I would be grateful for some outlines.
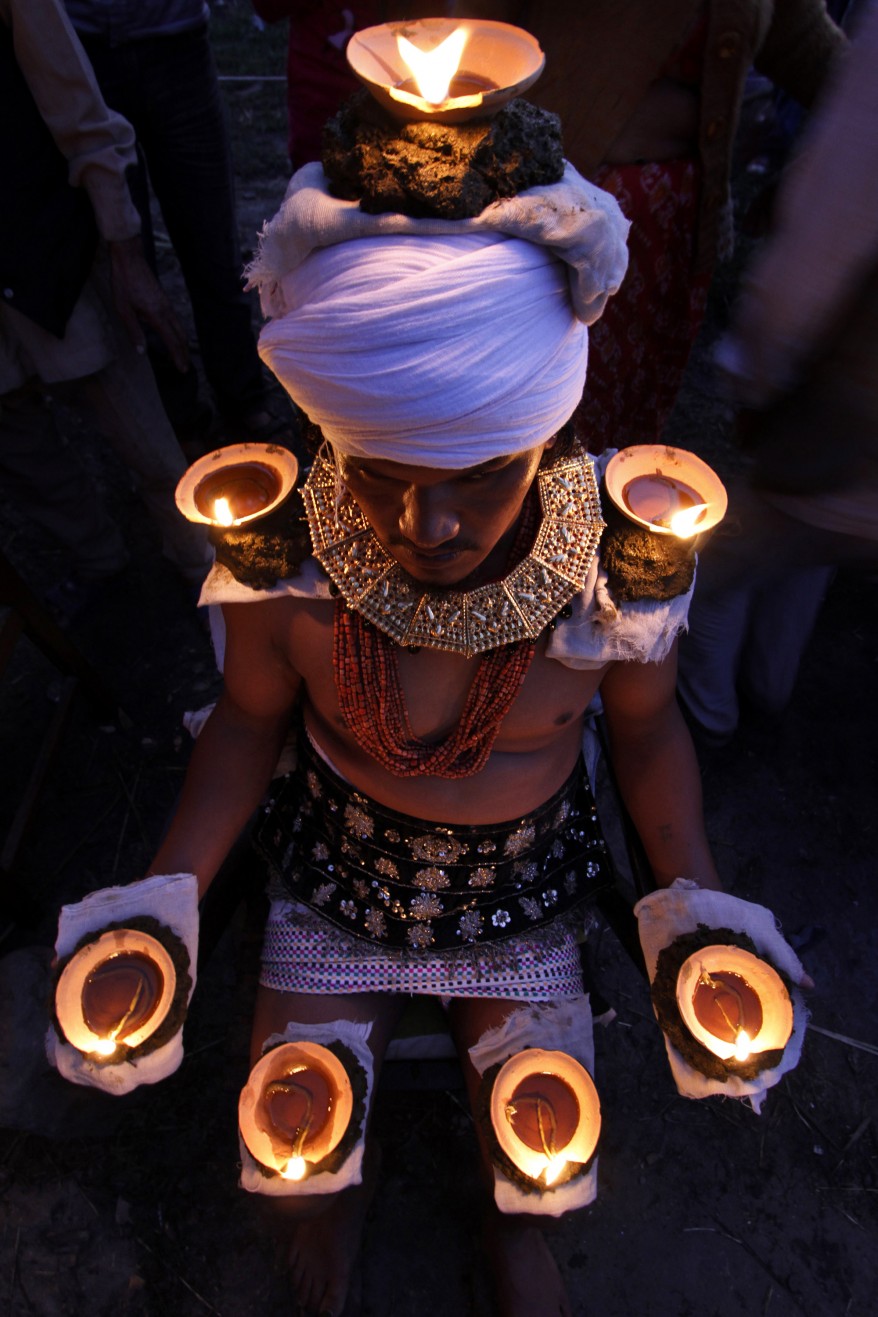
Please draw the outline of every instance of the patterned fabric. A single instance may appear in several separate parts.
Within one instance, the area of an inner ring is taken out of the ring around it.
[[[536,812],[508,823],[484,826],[450,825],[422,820],[385,809],[340,779],[303,736],[299,738],[297,769],[285,779],[254,834],[254,843],[291,896],[350,934],[383,947],[402,949],[412,956],[427,950],[466,949],[546,926],[610,884],[609,865],[592,795],[581,763],[559,791]]]
[[[594,177],[601,187],[615,195],[624,213],[634,221],[629,237],[630,264],[627,277],[601,319],[590,329],[588,374],[583,399],[574,416],[577,435],[593,454],[608,448],[659,442],[673,408],[691,350],[705,313],[711,273],[692,274],[700,192],[700,170],[696,160],[684,159],[601,168]]]
[[[676,400],[691,350],[705,313],[711,270],[693,276],[701,194],[702,167],[695,157],[603,167],[594,172],[594,181],[616,198],[632,226],[629,236],[629,270],[619,293],[611,301],[603,317],[590,331],[588,375],[583,399],[575,415],[576,433],[591,452],[601,454],[606,448],[659,442]],[[678,48],[673,51],[658,74],[698,93],[701,86],[708,33],[708,14],[702,7]]]
[[[373,991],[428,995],[452,998],[497,998],[528,1002],[543,1002],[581,997],[583,989],[580,955],[576,932],[563,924],[472,950],[471,954],[428,952],[417,955],[375,947],[338,929],[306,907],[288,900],[273,901],[265,930],[260,985],[276,991],[334,995]]]

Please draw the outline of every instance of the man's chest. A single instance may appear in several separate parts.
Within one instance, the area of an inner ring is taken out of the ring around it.
[[[471,658],[425,647],[413,652],[381,641],[367,648],[361,661],[341,663],[334,627],[334,604],[328,603],[297,611],[291,620],[288,639],[288,656],[303,680],[309,701],[325,719],[336,725],[343,723],[338,684],[378,687],[383,695],[377,706],[379,716],[391,706],[401,704],[412,735],[427,741],[446,737],[475,699],[489,706],[505,697],[503,673],[495,662],[491,673],[482,656]],[[546,639],[539,639],[523,679],[517,685],[497,738],[496,749],[514,751],[550,741],[582,714],[598,688],[604,670],[578,671],[545,657]]]

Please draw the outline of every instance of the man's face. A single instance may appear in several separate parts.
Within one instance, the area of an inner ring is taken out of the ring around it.
[[[475,573],[486,580],[506,572],[506,558],[525,499],[548,444],[544,443],[523,453],[495,458],[479,465],[454,471],[341,455],[337,458],[343,479],[381,543],[411,577],[434,587],[448,587],[460,584]]]

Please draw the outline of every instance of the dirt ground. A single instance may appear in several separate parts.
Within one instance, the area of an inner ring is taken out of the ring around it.
[[[771,906],[817,984],[802,1062],[768,1097],[761,1116],[734,1100],[689,1101],[676,1094],[644,984],[609,929],[594,939],[599,985],[618,1017],[597,1035],[597,1078],[603,1110],[599,1198],[591,1208],[554,1226],[549,1237],[579,1314],[866,1317],[878,1291],[878,1035],[878,885],[875,881],[878,616],[875,578],[843,573],[828,592],[789,711],[775,727],[747,719],[729,747],[701,755],[708,831],[728,890]],[[133,565],[75,620],[70,631],[127,714],[123,724],[78,705],[19,863],[0,898],[0,1309],[11,1316],[247,1317],[292,1309],[283,1260],[283,1234],[264,1202],[237,1189],[236,1102],[247,1072],[247,1043],[259,929],[259,906],[242,907],[202,972],[186,1027],[186,1058],[174,1077],[118,1100],[67,1085],[42,1061],[47,965],[60,903],[142,874],[179,789],[190,747],[181,716],[215,696],[217,680],[206,630],[186,590],[163,561],[127,475],[81,422],[68,413],[64,426],[128,538]],[[376,1126],[384,1148],[383,1181],[367,1223],[359,1283],[365,1317],[482,1317],[492,1311],[478,1239],[473,1129],[455,1071],[442,1066],[390,1073],[379,1095]],[[0,825],[7,826],[60,688],[57,673],[25,643],[0,684]],[[733,285],[721,285],[674,424],[674,437],[727,470],[736,464],[727,414],[715,396],[707,355]],[[2,549],[40,595],[66,576],[63,552],[43,540],[1,492]],[[242,170],[241,235],[246,247],[283,192],[282,114],[263,149],[261,177]],[[184,305],[169,261],[168,285]]]

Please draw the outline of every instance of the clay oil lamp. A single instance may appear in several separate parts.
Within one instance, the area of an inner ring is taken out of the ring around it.
[[[746,1063],[761,1053],[785,1049],[793,1028],[793,1010],[789,992],[775,969],[765,961],[740,947],[714,944],[694,953],[682,965],[677,976],[676,1001],[683,1022],[694,1038],[725,1062]]]
[[[113,929],[105,932],[74,954],[59,977],[55,993],[56,1016],[64,1037],[77,1050],[95,1060],[111,1064],[128,1058],[128,1049],[135,1049],[149,1039],[164,1021],[174,1001],[176,989],[176,971],[171,957],[161,941],[136,929]]]
[[[443,18],[428,18],[415,21],[380,24],[354,34],[347,46],[347,59],[355,75],[365,84],[376,101],[400,122],[429,121],[451,124],[489,117],[535,82],[546,63],[538,42],[526,31],[505,23],[482,20],[455,21]]]
[[[276,510],[289,497],[295,486],[298,470],[296,458],[288,450],[272,444],[242,443],[211,451],[191,465],[180,480],[176,490],[177,507],[189,521],[222,528],[244,526]]]
[[[696,455],[687,451],[662,445],[635,445],[621,450],[613,456],[607,466],[605,480],[607,493],[614,504],[629,520],[650,531],[683,539],[691,538],[716,526],[726,514],[727,498],[725,488],[713,470]]]
[[[600,1130],[600,1104],[593,1081],[585,1068],[565,1053],[538,1049],[527,1049],[510,1058],[499,1071],[493,1086],[491,1101],[491,1122],[500,1147],[517,1169],[544,1188],[550,1188],[571,1164],[577,1166],[587,1163],[595,1150]]]
[[[239,1100],[239,1127],[246,1147],[257,1162],[289,1181],[300,1181],[338,1146],[348,1127],[353,1107],[351,1084],[345,1068],[333,1053],[323,1046],[308,1042],[282,1044],[266,1053],[254,1067]]]

